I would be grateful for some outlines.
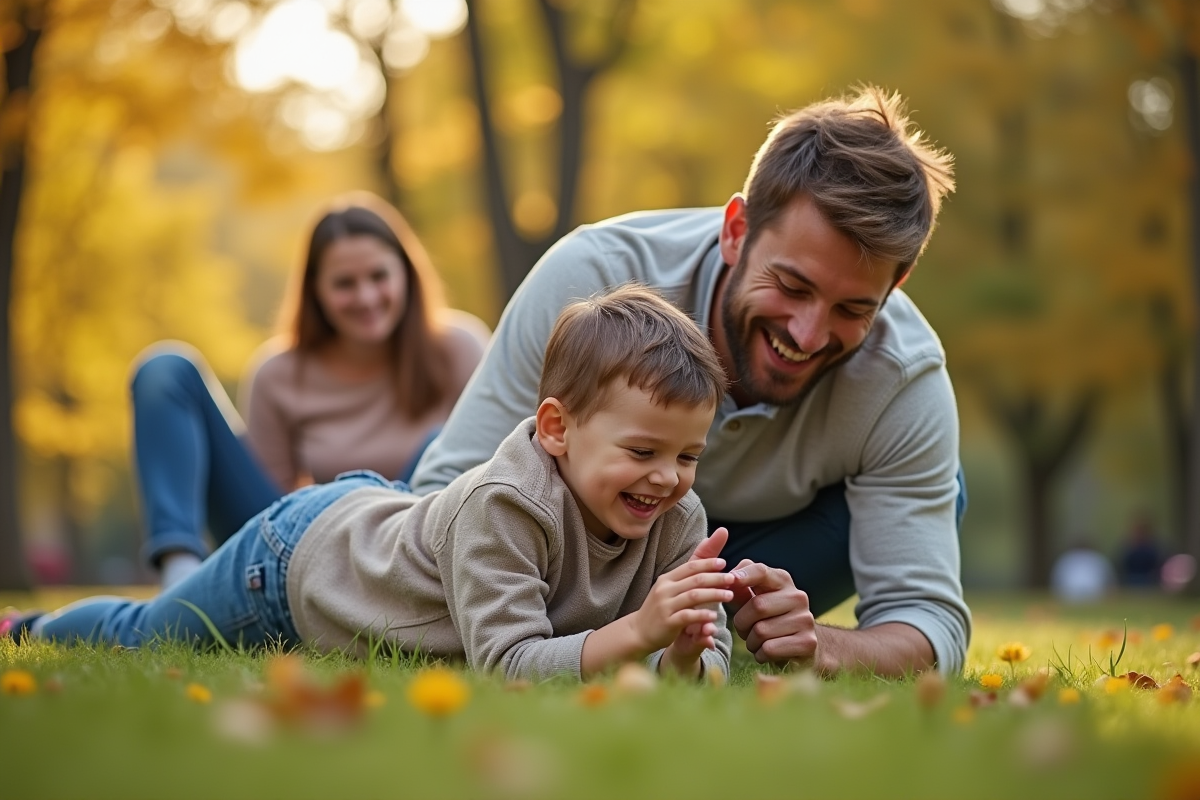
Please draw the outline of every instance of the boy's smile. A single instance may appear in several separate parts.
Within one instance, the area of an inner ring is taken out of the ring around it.
[[[544,449],[556,458],[559,472],[576,500],[588,531],[604,542],[614,542],[614,537],[637,539],[647,536],[654,521],[678,502],[694,484],[697,463],[716,409],[710,406],[660,405],[644,390],[615,384],[605,389],[606,396],[601,408],[581,424],[563,408],[558,432],[553,424],[544,426],[539,412],[539,438]],[[548,397],[544,404],[558,401]]]

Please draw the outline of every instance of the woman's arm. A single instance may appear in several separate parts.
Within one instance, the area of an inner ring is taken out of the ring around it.
[[[296,456],[296,445],[281,397],[287,386],[287,382],[295,381],[294,360],[287,351],[280,352],[277,344],[270,342],[261,348],[252,361],[242,382],[241,403],[247,426],[247,439],[251,449],[269,475],[285,492],[296,488],[300,470]]]

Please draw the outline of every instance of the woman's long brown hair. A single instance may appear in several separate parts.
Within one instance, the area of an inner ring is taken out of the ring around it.
[[[448,359],[440,317],[444,304],[442,284],[420,242],[400,213],[380,198],[368,193],[355,193],[336,200],[314,226],[299,282],[293,280],[280,317],[281,325],[293,348],[302,356],[311,356],[339,336],[321,308],[316,295],[317,275],[322,258],[330,245],[343,238],[354,236],[370,236],[392,249],[403,263],[407,282],[406,299],[403,315],[388,340],[397,405],[406,416],[417,419],[440,404],[451,389]]]

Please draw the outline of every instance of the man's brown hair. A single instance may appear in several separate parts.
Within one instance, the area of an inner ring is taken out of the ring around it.
[[[756,155],[744,187],[747,223],[747,245],[795,199],[807,194],[827,221],[835,228],[852,238],[869,258],[898,262],[897,280],[916,262],[931,234],[943,197],[954,189],[953,156],[929,143],[909,120],[902,97],[867,84],[851,95],[818,102],[779,118]]]
[[[539,391],[539,402],[550,396],[558,399],[579,422],[584,422],[602,407],[611,384],[623,378],[629,386],[648,392],[659,405],[718,406],[726,389],[726,377],[712,344],[691,319],[652,290],[632,282],[605,294],[572,303],[562,310],[547,342]]]

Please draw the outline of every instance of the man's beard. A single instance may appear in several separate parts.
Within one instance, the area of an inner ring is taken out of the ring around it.
[[[746,265],[743,260],[730,276],[721,304],[721,321],[732,360],[733,386],[753,402],[779,406],[798,405],[828,372],[846,362],[861,348],[861,344],[845,352],[833,353],[828,346],[812,354],[812,358],[819,358],[826,354],[834,356],[820,366],[797,387],[795,378],[782,378],[769,372],[764,380],[760,380],[753,374],[751,352],[757,344],[756,340],[761,334],[746,310],[738,303],[738,294],[746,274]],[[777,337],[792,349],[801,350],[785,332],[775,332]]]

